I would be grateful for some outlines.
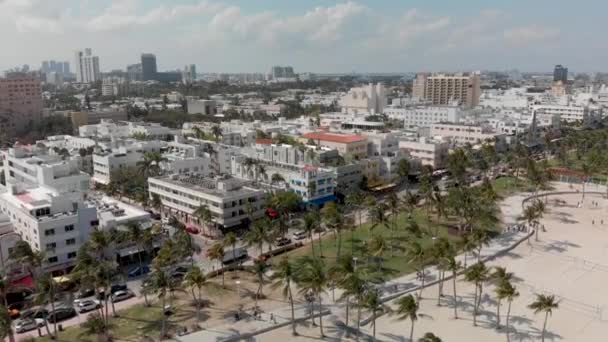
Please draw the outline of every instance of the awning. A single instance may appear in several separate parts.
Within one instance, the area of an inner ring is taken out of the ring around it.
[[[61,284],[66,283],[71,281],[72,280],[68,277],[70,276],[63,275],[62,276],[58,276],[53,278],[54,282],[58,284]]]
[[[35,287],[34,281],[32,277],[28,275],[28,276],[25,277],[18,280],[13,281],[12,284],[13,287],[23,287],[27,288],[32,289]]]

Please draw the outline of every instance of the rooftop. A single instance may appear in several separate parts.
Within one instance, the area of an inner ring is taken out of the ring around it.
[[[175,174],[171,175],[153,178],[149,180],[157,180],[169,183],[192,190],[222,198],[227,196],[244,195],[257,193],[259,190],[247,186],[252,182],[230,177],[214,178],[207,177],[197,174]]]
[[[318,132],[314,132],[312,133],[308,133],[303,135],[304,138],[308,139],[341,143],[347,143],[362,142],[367,140],[367,137],[363,135],[349,134],[351,135],[343,134],[328,133]]]

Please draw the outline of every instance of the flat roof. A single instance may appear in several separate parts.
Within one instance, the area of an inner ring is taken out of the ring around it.
[[[367,136],[362,135],[350,134],[340,134],[332,133],[316,132],[308,133],[303,135],[304,138],[308,139],[326,141],[340,143],[350,143],[367,141]]]
[[[194,175],[179,175],[176,179],[175,175],[168,175],[168,176],[149,178],[149,180],[156,180],[170,183],[177,186],[200,192],[217,197],[222,198],[238,195],[246,196],[261,192],[262,190],[246,187],[251,182],[234,178],[222,179],[215,179]],[[218,183],[225,183],[225,189],[218,189]]]

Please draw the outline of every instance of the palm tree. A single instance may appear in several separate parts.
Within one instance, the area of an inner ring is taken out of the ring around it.
[[[540,215],[536,206],[532,205],[528,205],[530,206],[525,207],[523,211],[523,213],[521,217],[519,217],[519,220],[525,221],[527,223],[528,227],[532,228],[536,230],[536,236],[535,238],[537,242],[538,240],[538,231],[537,226],[539,222],[538,220]]]
[[[219,243],[216,243],[210,247],[207,253],[208,253],[208,257],[212,260],[216,260],[218,262],[219,268],[218,266],[218,271],[222,273],[222,287],[225,287],[225,275],[223,269],[223,261],[225,254],[224,248],[223,244]]]
[[[164,269],[158,265],[154,265],[154,272],[151,273],[149,280],[146,284],[147,288],[146,290],[152,293],[156,293],[161,300],[161,307],[164,312],[166,305],[166,296],[171,287],[171,283],[170,279]],[[160,340],[163,340],[166,336],[165,330],[166,320],[167,316],[163,314],[161,320]]]
[[[207,227],[207,232],[209,232],[209,225],[212,223],[213,219],[213,215],[208,206],[201,204],[194,212],[193,214],[202,222],[205,227]]]
[[[266,169],[265,165],[261,163],[257,163],[255,167],[256,168],[255,181],[258,182],[259,177],[263,175],[262,179],[266,179],[267,178],[266,173]]]
[[[545,312],[545,317],[541,335],[541,341],[544,342],[545,338],[546,330],[547,323],[549,315],[552,315],[553,310],[559,308],[559,304],[556,300],[554,295],[536,294],[536,300],[527,307],[533,310],[536,315],[541,312]]]
[[[425,256],[425,252],[421,245],[416,241],[412,241],[408,247],[407,254],[410,259],[410,262],[416,264],[420,267],[421,271],[421,282],[420,291],[418,295],[418,300],[422,299],[422,294],[425,284],[425,279],[426,277],[425,270],[426,272],[424,260]]]
[[[143,267],[142,255],[145,251],[144,245],[145,241],[143,238],[143,231],[140,224],[137,222],[129,222],[127,225],[127,233],[130,241],[134,241],[138,248],[138,254],[137,252],[140,271]],[[150,305],[149,300],[148,302],[147,294],[144,292],[145,305],[149,307]]]
[[[266,219],[264,220],[259,220],[254,223],[252,227],[244,236],[244,241],[247,246],[251,247],[255,246],[259,251],[259,255],[263,255],[263,246],[265,242],[270,243],[272,242],[272,238],[271,233],[269,230],[270,222]]]
[[[360,191],[355,191],[349,195],[346,199],[346,205],[354,209],[358,218],[358,227],[360,230],[362,223],[362,213],[364,206],[364,202],[365,198]],[[354,253],[354,229],[351,229],[351,255],[355,254]]]
[[[349,255],[340,257],[334,265],[328,270],[330,278],[341,288],[346,290],[351,280],[350,278],[353,277],[356,271],[353,258]],[[347,291],[345,291],[340,299],[345,300],[346,304],[346,308],[345,323],[348,332],[349,316],[350,300],[351,294]]]
[[[373,288],[368,290],[366,295],[362,304],[364,308],[370,311],[372,315],[372,321],[371,321],[373,328],[373,332],[372,336],[375,341],[376,335],[376,325],[377,313],[385,308],[382,302],[378,288]]]
[[[162,214],[162,201],[159,195],[155,193],[152,193],[151,196],[150,206],[154,209],[159,213]]]
[[[495,291],[497,295],[497,320],[496,325],[497,329],[500,329],[500,309],[502,297],[499,295],[501,290],[501,285],[506,282],[510,282],[513,276],[512,272],[507,272],[506,268],[498,266],[494,268],[494,272],[490,275],[490,279],[496,286]]]
[[[94,335],[98,336],[98,341],[111,341],[111,337],[107,333],[109,329],[101,315],[96,312],[91,314],[87,317],[85,322],[81,324],[81,327],[84,328],[84,333],[81,335]],[[112,324],[109,325],[112,326]]]
[[[398,164],[397,173],[399,177],[399,181],[405,184],[407,189],[409,183],[408,180],[409,175],[410,171],[410,167],[409,160],[405,159],[401,159]]]
[[[8,336],[10,342],[15,342],[14,334],[12,326],[12,321],[10,317],[8,308],[2,304],[0,307],[0,337],[3,341]]]
[[[293,264],[289,262],[288,258],[285,256],[275,268],[274,272],[271,278],[275,282],[272,284],[272,288],[282,288],[283,297],[289,300],[291,309],[292,333],[293,337],[297,335],[295,320],[294,300],[292,292],[292,284],[296,283],[297,270]]]
[[[207,285],[207,280],[202,271],[200,267],[194,265],[188,272],[184,278],[184,285],[191,288],[193,299],[196,303],[197,307],[197,320],[200,321],[201,319],[202,294],[202,288]],[[198,297],[195,293],[195,287],[198,291]]]
[[[448,239],[441,237],[434,241],[430,253],[433,259],[433,263],[437,264],[438,277],[439,281],[437,302],[437,306],[441,306],[441,298],[443,295],[443,288],[444,284],[445,272],[449,266],[446,261],[446,257],[452,254],[452,247]]]
[[[453,292],[454,300],[454,319],[458,319],[457,307],[458,305],[458,299],[456,291],[456,283],[458,271],[459,271],[462,265],[461,265],[460,261],[457,261],[454,255],[455,254],[449,254],[446,259],[446,263],[447,269],[451,271],[452,273]]]
[[[222,137],[223,133],[222,128],[218,125],[213,125],[211,129],[211,133],[214,137],[215,142],[217,143],[219,142],[219,138]]]
[[[315,252],[313,236],[314,231],[318,228],[318,224],[317,215],[313,212],[308,212],[304,217],[302,228],[307,234],[311,242],[311,244],[312,256],[315,257]],[[318,241],[320,247],[321,249],[321,244],[320,237]]]
[[[582,201],[584,201],[585,197],[585,184],[588,180],[590,176],[593,172],[594,168],[592,164],[586,161],[584,161],[581,166],[581,172],[583,173],[582,186]]]
[[[376,204],[369,210],[368,215],[371,222],[372,223],[370,227],[370,232],[373,232],[374,229],[378,227],[387,227],[391,224],[386,214],[387,208],[386,204],[380,202]]]
[[[36,291],[35,296],[33,302],[38,305],[45,306],[50,304],[52,312],[55,312],[56,294],[54,281],[50,273],[43,276],[38,276],[36,279]],[[51,335],[53,339],[58,339],[57,320],[53,320],[53,334]],[[48,324],[45,319],[45,324],[47,324],[47,331],[48,329]]]
[[[233,232],[230,232],[225,235],[223,240],[222,242],[225,247],[230,246],[232,249],[232,255],[233,259],[231,260],[236,260],[236,244],[238,240],[236,236]],[[235,268],[235,273],[238,277],[238,271],[236,267]]]
[[[411,323],[410,335],[409,340],[413,342],[414,324],[418,318],[418,314],[419,304],[416,300],[412,295],[408,295],[400,298],[396,303],[397,305],[397,309],[396,311],[399,316],[400,320],[410,319]]]
[[[519,292],[517,291],[515,286],[514,286],[508,281],[501,283],[497,291],[497,296],[502,300],[508,300],[508,307],[506,316],[505,320],[506,322],[506,326],[507,342],[510,342],[509,320],[510,316],[511,308],[512,301],[519,296]]]
[[[481,260],[481,253],[483,246],[487,246],[491,243],[491,238],[489,233],[486,229],[480,228],[475,230],[474,230],[472,234],[472,237],[477,249],[477,261],[480,262]]]
[[[322,259],[303,257],[300,261],[298,280],[299,289],[301,294],[312,293],[317,297],[319,305],[319,312],[320,332],[321,338],[325,336],[323,331],[322,314],[323,310],[322,303],[322,294],[326,292],[330,280],[326,271],[325,265]]]
[[[275,173],[271,175],[271,184],[277,184],[275,183],[285,182],[285,181],[284,177],[281,174]]]
[[[430,332],[426,332],[424,336],[419,339],[418,338],[418,342],[442,342],[441,338],[437,337],[437,336]]]
[[[391,193],[388,197],[387,204],[388,202],[388,209],[389,209],[392,222],[391,227],[390,245],[391,257],[393,256],[394,234],[398,227],[398,220],[400,212],[401,206],[401,201],[395,193]]]
[[[364,274],[364,270],[358,270],[350,276],[344,279],[340,284],[340,286],[343,290],[340,300],[342,300],[351,297],[356,301],[355,305],[357,308],[357,334],[361,333],[360,332],[361,314],[361,309],[363,306],[364,299],[369,287],[369,283]],[[348,319],[347,322],[348,325]]]
[[[383,235],[375,235],[371,237],[371,238],[368,244],[368,251],[376,260],[378,267],[379,272],[382,267],[383,259],[383,255],[388,247],[387,242]]]
[[[466,281],[473,283],[475,286],[474,309],[473,318],[473,323],[476,327],[477,323],[476,318],[478,314],[479,306],[480,305],[483,291],[483,285],[489,278],[489,271],[483,262],[480,262],[468,268],[465,274]]]
[[[266,261],[262,260],[254,260],[253,271],[257,278],[258,284],[258,288],[256,292],[255,302],[255,306],[257,307],[258,299],[264,298],[263,290],[264,280],[267,271],[269,270],[270,266]]]

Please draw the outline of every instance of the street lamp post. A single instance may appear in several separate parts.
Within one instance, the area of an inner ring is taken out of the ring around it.
[[[240,284],[241,284],[240,280],[238,280],[236,281],[237,289],[237,294],[239,298],[241,298],[240,291]]]
[[[357,265],[358,257],[353,257],[354,267],[355,272],[357,268]]]

